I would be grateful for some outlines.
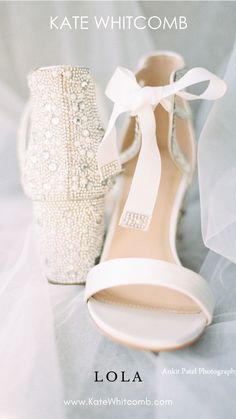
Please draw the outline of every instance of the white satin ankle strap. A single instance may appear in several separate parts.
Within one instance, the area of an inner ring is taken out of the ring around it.
[[[226,83],[204,68],[194,68],[190,70],[180,79],[168,85],[153,87],[148,86],[142,87],[138,84],[133,73],[123,67],[118,67],[111,79],[106,90],[106,95],[113,101],[114,105],[107,129],[98,150],[98,165],[102,180],[121,171],[121,162],[119,152],[117,147],[115,123],[120,114],[129,111],[132,116],[137,116],[141,132],[142,142],[137,164],[130,189],[129,194],[122,213],[120,221],[120,225],[143,230],[147,230],[150,222],[156,199],[159,187],[161,172],[161,158],[156,139],[156,122],[154,114],[154,110],[159,103],[168,112],[173,112],[173,95],[179,96],[187,100],[193,100],[200,99],[213,100],[222,97],[226,90]],[[204,81],[209,81],[209,84],[203,93],[199,95],[189,93],[183,90],[188,87]]]
[[[130,285],[149,285],[163,287],[178,291],[189,297],[198,305],[200,309],[205,315],[207,324],[211,324],[214,305],[214,296],[206,281],[198,274],[182,266],[161,260],[136,258],[122,258],[105,261],[92,268],[88,275],[86,285],[85,296],[86,302],[93,296],[102,291],[116,287],[120,287]]]

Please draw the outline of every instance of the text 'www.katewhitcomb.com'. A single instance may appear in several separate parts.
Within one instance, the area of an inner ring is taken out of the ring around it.
[[[147,398],[141,399],[130,399],[114,397],[104,399],[100,398],[96,399],[91,397],[87,399],[70,399],[64,400],[64,405],[67,406],[82,407],[93,406],[97,407],[98,406],[135,406],[150,406],[169,407],[173,406],[173,400],[163,399],[157,399],[151,400]]]

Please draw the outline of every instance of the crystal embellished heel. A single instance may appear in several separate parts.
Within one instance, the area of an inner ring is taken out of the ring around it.
[[[113,181],[101,181],[98,171],[96,157],[97,149],[103,135],[103,130],[97,110],[95,94],[95,86],[89,70],[84,68],[63,66],[56,66],[37,69],[30,74],[28,80],[31,93],[30,103],[22,120],[19,132],[19,153],[23,187],[27,195],[32,199],[36,224],[40,239],[42,253],[45,260],[46,274],[49,281],[53,283],[70,284],[79,284],[85,281],[88,270],[93,266],[101,251],[104,233],[104,195]]]
[[[177,225],[185,192],[193,177],[196,158],[194,136],[187,100],[202,99],[212,100],[221,97],[226,89],[225,83],[213,74],[202,68],[196,68],[186,71],[182,57],[172,52],[159,52],[146,58],[135,77],[129,70],[118,67],[107,87],[107,95],[115,103],[106,133],[98,149],[98,160],[101,176],[104,177],[106,167],[112,166],[114,171],[120,171],[122,162],[116,144],[115,121],[121,113],[129,111],[132,117],[123,142],[124,150],[132,144],[135,137],[135,128],[138,124],[141,135],[141,145],[138,155],[126,161],[122,175],[123,182],[120,197],[109,228],[100,263],[90,270],[86,285],[86,298],[90,315],[100,330],[118,342],[141,349],[158,351],[178,349],[194,342],[211,322],[214,306],[214,298],[210,288],[204,278],[182,265],[177,253],[176,244]],[[210,82],[203,93],[198,96],[187,92],[186,88],[195,84],[206,81]]]

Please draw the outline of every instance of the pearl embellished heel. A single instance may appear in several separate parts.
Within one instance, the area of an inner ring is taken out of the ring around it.
[[[178,221],[184,196],[193,176],[196,158],[194,135],[191,120],[191,114],[186,100],[203,99],[213,100],[222,96],[226,89],[225,83],[213,74],[202,68],[195,68],[185,72],[183,57],[171,52],[158,52],[146,58],[136,76],[128,70],[120,67],[115,72],[108,85],[106,94],[113,101],[114,106],[107,130],[98,150],[98,159],[100,174],[104,179],[105,169],[111,165],[115,173],[121,169],[125,153],[121,157],[116,143],[115,122],[121,113],[130,111],[132,116],[123,143],[123,151],[134,142],[136,128],[138,124],[141,137],[141,144],[138,155],[126,161],[122,175],[122,185],[120,197],[109,228],[100,263],[90,270],[86,285],[86,299],[90,315],[100,330],[115,340],[126,345],[142,349],[160,351],[177,349],[190,344],[196,340],[211,322],[214,308],[214,297],[206,281],[198,274],[182,266],[176,247],[176,237]],[[210,82],[203,93],[198,96],[187,92],[186,88],[204,81]]]
[[[36,69],[29,76],[28,81],[31,93],[30,103],[22,120],[19,132],[19,153],[23,187],[25,192],[33,201],[34,217],[40,240],[42,254],[44,259],[47,279],[52,283],[69,284],[80,284],[85,282],[87,272],[95,263],[101,252],[104,233],[104,196],[113,181],[101,181],[98,171],[96,157],[97,149],[104,133],[97,110],[95,94],[95,86],[89,70],[84,68],[63,66],[55,66]]]

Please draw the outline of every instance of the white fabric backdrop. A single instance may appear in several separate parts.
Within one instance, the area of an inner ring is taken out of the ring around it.
[[[191,368],[236,369],[236,266],[224,257],[236,262],[235,201],[235,95],[236,81],[234,44],[236,23],[236,3],[230,2],[146,2],[0,2],[0,203],[1,207],[0,228],[0,253],[1,269],[0,292],[0,419],[83,419],[97,417],[130,418],[235,419],[235,387],[235,376],[163,375],[163,368]],[[16,129],[27,94],[26,75],[33,67],[60,63],[85,65],[91,68],[102,90],[117,64],[134,69],[141,54],[158,48],[176,50],[184,55],[189,66],[204,66],[222,76],[225,71],[229,87],[227,95],[209,111],[210,105],[195,106],[197,134],[204,127],[200,140],[199,157],[201,205],[204,238],[207,245],[221,254],[208,253],[201,240],[199,201],[197,179],[189,191],[186,202],[187,213],[181,225],[182,239],[179,243],[180,255],[187,266],[201,271],[209,281],[216,295],[217,305],[213,323],[196,346],[181,351],[156,355],[128,349],[107,340],[96,331],[88,317],[83,301],[83,287],[49,286],[45,280],[33,234],[30,203],[21,192],[16,154]],[[154,32],[149,31],[77,32],[50,32],[48,22],[50,15],[102,15],[158,15],[163,16],[186,15],[190,24],[187,31]],[[92,397],[97,398],[116,397],[129,399],[173,399],[174,407],[89,407],[64,407],[63,399],[80,399]],[[93,383],[94,370],[106,371],[111,370],[133,372],[138,370],[144,383]]]

